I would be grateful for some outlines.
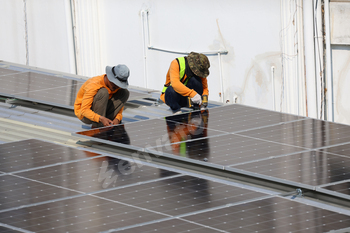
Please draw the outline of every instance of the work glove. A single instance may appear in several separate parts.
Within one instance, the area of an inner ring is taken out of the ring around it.
[[[206,108],[208,105],[208,95],[203,95],[202,98],[202,107]]]
[[[192,96],[191,101],[194,103],[192,104],[196,104],[201,105],[202,101],[201,97],[198,93],[193,97]]]

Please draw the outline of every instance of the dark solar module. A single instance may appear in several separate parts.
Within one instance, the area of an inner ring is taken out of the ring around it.
[[[109,157],[101,157],[93,159],[81,161],[44,168],[18,173],[16,175],[45,183],[87,193],[88,192],[94,192],[103,190],[110,188],[138,183],[165,177],[176,175],[177,173],[165,170],[131,162],[125,160]]]
[[[294,182],[316,186],[329,183],[350,179],[350,158],[334,155],[319,151],[308,151],[308,152],[293,154],[271,159],[234,166],[236,168],[264,175]]]
[[[305,149],[272,142],[230,134],[226,135],[196,140],[185,141],[164,146],[148,149],[151,151],[155,151],[164,153],[168,153],[193,159],[210,162],[216,164],[227,166],[252,161],[259,160],[282,155],[303,151]]]
[[[346,228],[350,227],[350,220],[349,216],[319,208],[303,204],[293,201],[276,197],[235,205],[229,207],[197,214],[181,218],[195,223],[207,226],[227,232],[300,232],[311,233],[330,232],[333,230]]]
[[[238,133],[241,135],[262,139],[270,141],[282,143],[306,148],[313,149],[341,144],[345,143],[350,142],[350,126],[324,121],[313,119],[307,119],[299,121],[293,122],[289,122],[282,124],[267,127],[259,129],[251,130]]]
[[[77,92],[83,83],[82,81],[78,81],[70,79],[43,74],[30,72],[25,72],[21,73],[17,73],[4,76],[0,76],[1,87],[0,88],[0,94],[6,96],[18,98],[20,99],[36,101],[40,103],[49,104],[62,107],[67,106],[73,109],[73,107]]]
[[[348,195],[350,195],[350,181],[346,181],[341,183],[340,183],[327,186],[323,187],[322,188],[336,192]]]
[[[32,180],[18,177],[10,175],[5,175],[0,177],[0,210],[3,210],[16,207],[47,201],[55,199],[62,198],[79,194],[80,193],[69,190],[53,186]]]
[[[204,138],[221,134],[223,133],[213,130],[207,129],[201,126],[203,124],[201,119],[197,120],[197,119],[189,123],[181,123],[170,121],[166,119],[154,119],[150,120],[137,122],[127,124],[89,130],[75,133],[79,136],[79,135],[87,137],[91,140],[101,141],[109,144],[116,145],[122,144],[142,148],[146,148],[162,145],[166,145],[174,142]]]
[[[179,219],[172,219],[168,220],[160,221],[155,221],[155,223],[145,224],[146,225],[137,226],[125,229],[119,229],[118,232],[127,233],[133,233],[137,232],[148,233],[160,232],[173,233],[185,232],[198,233],[218,233],[223,231],[216,229],[215,229],[202,224],[197,224],[193,222]]]
[[[168,120],[177,122],[181,122],[188,121],[189,118],[194,118],[193,116],[198,115],[206,121],[205,127],[212,130],[216,130],[229,133],[256,128],[263,127],[270,125],[274,125],[283,122],[296,121],[305,118],[288,114],[259,109],[241,105],[234,104],[232,105],[227,105],[205,110],[172,116],[168,116]]]
[[[9,74],[20,73],[17,71],[4,68],[0,68],[0,77],[2,76],[11,75]]]
[[[5,233],[19,233],[23,231],[17,230],[19,231],[9,228],[8,228],[4,226],[1,226],[0,224],[0,232]]]
[[[332,146],[327,148],[322,149],[322,151],[335,154],[344,156],[349,157],[350,157],[350,143],[341,145],[336,146]]]
[[[36,205],[6,212],[0,213],[0,222],[29,231],[36,232],[50,232],[54,233],[69,232],[79,232],[94,233],[141,223],[156,220],[167,217],[163,215],[113,201],[90,196],[85,196],[68,199],[55,201],[46,204]]]
[[[0,95],[26,100],[33,101],[40,103],[66,108],[73,109],[76,96],[80,88],[85,81],[83,80],[79,81],[74,79],[57,76],[52,74],[48,74],[33,72],[22,72],[0,68],[0,80],[1,84],[0,89]],[[140,92],[130,91],[129,100],[148,97],[150,94]]]
[[[233,203],[240,202],[259,197],[266,196],[266,194],[229,185],[190,176],[181,176],[172,178],[125,188],[105,192],[96,194],[97,196],[125,203],[131,205],[161,213],[167,214],[173,216],[203,210]]]
[[[2,144],[0,144],[0,171],[5,172],[14,172],[38,167],[51,165],[53,164],[67,162],[82,159],[88,159],[99,155],[99,154],[68,147],[56,144],[35,139],[29,139],[27,140]]]

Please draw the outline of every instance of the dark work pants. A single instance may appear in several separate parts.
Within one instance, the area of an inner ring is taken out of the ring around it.
[[[171,108],[173,112],[179,111],[182,108],[180,107],[184,107],[188,106],[188,97],[184,96],[181,95],[174,90],[172,86],[170,86],[166,89],[165,94],[165,101],[167,105]],[[186,86],[191,89],[193,89],[200,95],[204,94],[203,93],[203,87],[201,79],[198,77],[194,77],[190,78]]]
[[[128,99],[129,97],[129,91],[126,89],[120,89],[115,93],[113,95],[111,99],[109,99],[109,94],[107,89],[105,88],[101,88],[94,97],[91,109],[92,111],[113,121],[120,110]],[[92,121],[85,117],[81,120],[87,124],[92,124],[93,127],[103,127],[102,123]]]

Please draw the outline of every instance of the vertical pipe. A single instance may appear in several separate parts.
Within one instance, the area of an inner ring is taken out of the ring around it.
[[[275,76],[274,71],[275,73],[275,68],[273,65],[271,68],[271,73],[272,85],[273,101],[273,110],[277,110],[275,108],[275,84],[274,80]]]
[[[315,0],[314,10],[314,14],[315,36],[315,44],[316,76],[315,82],[316,88],[316,92],[317,114],[317,118],[322,119],[323,115],[323,104],[324,106],[323,97],[324,93],[323,86],[324,80],[323,82],[324,72],[323,66],[324,68],[323,59],[323,45],[322,24],[321,1],[319,0]]]
[[[334,105],[333,86],[332,65],[331,60],[332,62],[331,51],[330,28],[330,19],[329,0],[325,0],[324,5],[325,13],[324,11],[325,21],[325,31],[326,51],[326,73],[327,103],[327,117],[328,115],[330,121],[334,121]]]
[[[71,18],[72,22],[72,26],[73,44],[74,55],[75,69],[75,74],[79,75],[78,70],[77,51],[77,47],[76,30],[76,23],[75,8],[75,4],[74,0],[70,0]]]
[[[305,95],[307,108],[306,116],[310,117],[317,118],[317,99],[315,94],[316,92],[316,87],[315,83],[316,75],[315,52],[314,39],[314,7],[313,1],[303,1],[303,15],[304,37],[303,35],[305,58],[305,87],[306,91]]]
[[[146,21],[148,25],[148,20],[145,20],[145,15],[146,11],[142,10],[141,13],[141,23],[142,29],[143,47],[143,54],[144,72],[144,84],[146,88],[148,88],[147,71],[147,64],[146,47],[146,42],[145,27],[145,23]]]
[[[218,53],[219,69],[220,82],[221,86],[221,94],[222,102],[225,103],[224,96],[223,80],[222,74],[221,61],[221,54],[219,51]]]
[[[28,67],[29,63],[29,49],[28,38],[28,34],[27,17],[27,13],[26,0],[23,0],[24,6],[24,14],[25,30],[25,36],[26,58],[26,64]]]

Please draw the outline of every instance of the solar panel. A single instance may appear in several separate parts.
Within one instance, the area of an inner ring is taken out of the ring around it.
[[[5,76],[11,74],[18,73],[18,71],[8,69],[2,68],[0,66],[0,77],[3,76]]]
[[[324,152],[340,155],[350,157],[350,143],[346,144],[334,146],[327,147],[323,149],[320,150],[322,151],[326,151]]]
[[[256,128],[265,127],[269,125],[276,125],[276,124],[304,119],[304,117],[271,111],[259,109],[247,106],[236,104],[233,105],[226,105],[199,112],[192,112],[192,113],[170,116],[168,120],[169,120],[181,123],[190,119],[200,116],[203,118],[208,118],[207,120],[206,127],[210,129],[229,133],[242,131],[251,129]]]
[[[0,211],[13,208],[32,204],[49,201],[55,199],[63,198],[79,194],[78,192],[71,190],[64,189],[47,184],[39,182],[26,178],[16,176],[12,175],[5,175],[0,177],[0,183],[1,187],[0,192]]]
[[[286,123],[267,127],[259,129],[250,130],[243,132],[238,133],[242,135],[261,139],[291,145],[312,149],[327,147],[350,142],[350,126],[314,119],[306,119],[301,121],[289,122]]]
[[[0,87],[0,95],[25,100],[51,105],[64,108],[73,109],[76,96],[80,88],[85,81],[59,75],[42,72],[36,72],[24,69],[20,71],[11,69],[0,68],[0,81],[2,85]],[[129,101],[148,97],[150,96],[147,92],[129,90],[130,92]]]
[[[227,232],[309,232],[314,233],[325,232],[329,232],[334,229],[341,229],[350,227],[350,220],[349,216],[333,212],[316,207],[295,202],[278,197],[275,197],[237,205],[197,214],[182,218],[192,222],[202,224],[220,230]]]
[[[22,232],[112,232],[116,231],[133,232],[145,232],[156,229],[161,231],[178,232],[189,230],[196,232],[237,232],[241,229],[246,230],[269,230],[273,227],[284,230],[303,230],[310,233],[309,229],[328,230],[350,227],[349,216],[300,203],[294,200],[274,197],[277,193],[245,185],[240,185],[223,179],[185,174],[180,170],[137,163],[114,156],[93,153],[64,146],[33,139],[0,145],[0,161],[5,161],[9,167],[8,159],[13,157],[13,163],[23,164],[12,168],[0,177],[0,225],[2,232],[11,232],[15,230]],[[258,222],[260,228],[255,227]],[[51,159],[53,155],[57,159]]]
[[[158,147],[151,148],[147,151],[153,151],[162,152],[197,160],[201,160],[220,165],[227,166],[261,160],[293,153],[304,151],[305,149],[298,147],[252,138],[231,134],[207,138],[196,140],[190,140],[171,144],[171,146],[166,145]]]
[[[335,184],[332,184],[327,186],[321,187],[324,189],[330,190],[335,192],[340,193],[347,195],[349,195],[349,199],[350,197],[350,181],[346,181],[344,182],[339,183]]]
[[[236,168],[251,172],[281,179],[314,186],[350,179],[350,158],[326,153],[319,151],[308,151],[306,152],[293,154],[245,164],[234,166]]]
[[[74,148],[66,147],[56,144],[35,139],[26,140],[15,142],[0,144],[0,171],[5,173],[10,172],[12,173],[20,171],[34,168],[47,166],[55,164],[68,162],[76,160],[89,159],[96,156],[99,156],[99,154],[91,152],[79,150]]]
[[[350,179],[349,172],[342,164],[349,165],[348,156],[350,137],[350,126],[319,120],[301,117],[248,107],[240,105],[228,105],[207,110],[166,117],[165,119],[157,119],[112,127],[80,132],[76,134],[92,140],[117,146],[122,146],[136,150],[141,148],[158,155],[173,156],[193,162],[200,161],[205,161],[208,166],[215,165],[221,166],[226,170],[247,174],[278,182],[312,188],[321,185]],[[130,144],[121,142],[124,137],[119,133],[115,134],[113,130],[123,128],[130,137]],[[238,122],[234,125],[229,123],[224,127],[226,122]],[[187,133],[191,128],[195,133]],[[112,133],[105,133],[110,129]]]
[[[155,212],[173,216],[219,207],[232,203],[241,202],[268,195],[263,193],[232,186],[225,184],[191,176],[180,176],[151,183],[143,184],[137,186],[128,187],[121,189],[117,189],[100,193],[95,195],[108,199],[135,206],[139,208],[147,209]]]
[[[61,107],[68,107],[72,109],[74,104],[75,98],[78,91],[83,82],[70,79],[43,74],[31,72],[24,72],[20,73],[16,73],[4,76],[0,76],[0,81],[2,84],[0,90],[0,95],[12,97],[27,100],[36,101],[41,103],[48,104]]]
[[[143,166],[139,169],[137,165],[125,160],[106,156],[106,157],[93,158],[89,160],[78,161],[66,164],[26,171],[16,174],[20,177],[24,177],[51,185],[64,187],[70,190],[75,190],[84,193],[95,192],[118,186],[128,185],[136,183],[143,182],[160,178],[176,175],[176,173],[153,167]]]
[[[127,147],[139,148],[152,147],[159,145],[169,144],[175,141],[184,140],[191,140],[195,138],[204,138],[217,135],[224,134],[224,133],[202,127],[201,128],[202,120],[196,121],[193,125],[185,124],[178,124],[172,121],[168,121],[167,119],[152,119],[150,120],[129,123],[124,125],[120,125],[83,131],[72,134],[82,137],[97,141],[119,146],[127,145]]]

